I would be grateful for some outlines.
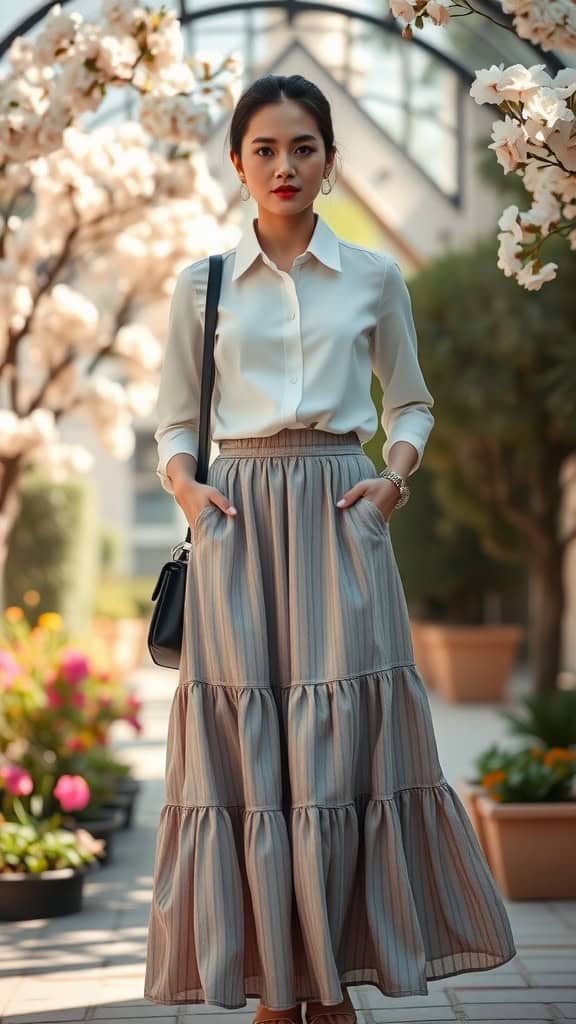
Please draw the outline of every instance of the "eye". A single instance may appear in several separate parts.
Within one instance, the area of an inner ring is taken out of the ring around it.
[[[304,144],[299,146],[297,150],[298,151],[302,150],[306,150],[310,152],[314,152],[314,148]],[[258,155],[264,150],[270,151],[270,146],[260,146],[255,152],[256,155]]]

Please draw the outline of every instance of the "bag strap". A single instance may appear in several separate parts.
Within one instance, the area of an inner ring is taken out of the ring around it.
[[[209,255],[209,270],[206,300],[202,370],[198,455],[195,481],[205,483],[207,479],[209,460],[211,402],[215,375],[215,369],[213,353],[223,266],[223,258],[221,254]],[[186,544],[191,542],[191,531],[189,526],[186,536]]]

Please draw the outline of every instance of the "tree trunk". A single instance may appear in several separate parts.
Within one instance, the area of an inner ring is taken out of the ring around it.
[[[541,694],[557,689],[558,676],[560,669],[562,621],[565,601],[562,565],[563,553],[561,541],[551,537],[546,552],[540,552],[531,560],[529,578],[529,652],[534,674],[535,692]]]

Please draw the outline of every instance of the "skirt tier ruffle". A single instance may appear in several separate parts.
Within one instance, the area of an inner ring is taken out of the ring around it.
[[[327,682],[271,686],[214,684],[190,680],[177,685],[170,713],[166,789],[157,838],[154,898],[149,923],[145,997],[156,1003],[207,1003],[239,1009],[257,995],[270,1007],[283,1008],[310,997],[333,1005],[343,998],[342,985],[371,984],[390,997],[428,993],[428,980],[499,966],[516,955],[510,927],[500,896],[462,802],[440,769],[425,686],[414,663]]]

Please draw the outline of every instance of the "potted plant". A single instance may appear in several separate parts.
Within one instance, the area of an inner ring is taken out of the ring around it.
[[[151,601],[152,585],[148,579],[135,579],[112,576],[103,576],[97,585],[93,613],[92,629],[95,637],[107,654],[115,671],[126,675],[133,671],[143,662],[147,649],[146,643],[149,618],[152,606]]]
[[[116,720],[124,719],[140,732],[140,700],[126,688],[120,676],[99,667],[84,651],[70,643],[60,616],[50,613],[41,614],[35,626],[31,627],[17,607],[5,611],[0,654],[0,677],[4,691],[0,715],[0,755],[28,774],[37,799],[43,801],[42,810],[35,809],[36,817],[45,816],[54,811],[59,800],[68,817],[63,820],[63,827],[77,828],[81,823],[96,836],[107,839],[102,861],[110,859],[112,834],[126,822],[126,807],[118,808],[118,802],[126,802],[126,798],[117,796],[116,782],[126,774],[125,766],[115,762],[108,750],[109,729]],[[87,798],[78,805],[76,796],[66,794],[67,806],[62,805],[60,798],[66,785],[61,778],[78,780],[81,776],[87,789]],[[115,807],[106,806],[107,801],[117,802]]]
[[[141,788],[141,784],[139,780],[132,777],[131,767],[115,757],[108,747],[96,746],[86,752],[84,756],[84,772],[99,779],[105,778],[109,780],[110,792],[103,797],[103,808],[120,808],[122,815],[122,828],[128,828],[132,826],[135,803]]]
[[[548,694],[525,696],[516,710],[502,710],[498,713],[508,722],[510,733],[524,741],[528,739],[536,742],[516,750],[505,750],[494,743],[476,757],[473,776],[459,781],[458,789],[492,871],[506,894],[523,893],[509,898],[532,898],[549,892],[549,898],[566,898],[573,889],[572,878],[573,859],[570,844],[564,848],[569,851],[568,862],[557,845],[574,843],[573,820],[575,806],[574,777],[576,773],[576,691],[558,690]],[[517,870],[518,846],[527,840],[525,867]]]
[[[60,916],[79,912],[82,908],[83,886],[88,866],[94,863],[101,849],[99,842],[85,830],[77,829],[73,832],[66,829],[54,827],[49,820],[36,822],[6,822],[0,816],[0,920],[11,921]]]
[[[454,522],[433,496],[434,478],[424,469],[419,472],[412,499],[392,526],[395,551],[400,565],[410,613],[414,658],[424,682],[448,702],[477,701],[501,702],[512,669],[516,663],[525,630],[518,620],[523,617],[522,596],[526,576],[520,566],[501,563],[484,551],[474,530],[469,526]]]
[[[525,696],[520,701],[517,710],[500,709],[498,713],[508,724],[508,732],[513,736],[536,741],[538,750],[576,747],[576,691],[559,690],[546,694]],[[496,744],[492,744],[474,759],[472,775],[459,780],[457,787],[486,856],[490,861],[490,851],[484,835],[484,820],[478,811],[477,798],[487,794],[482,780],[496,772],[510,770],[517,754],[510,750],[505,750]]]
[[[481,781],[487,795],[477,796],[476,805],[482,824],[482,829],[490,867],[503,894],[508,899],[576,899],[576,873],[574,869],[574,851],[576,847],[576,792],[573,785],[576,775],[576,751],[563,747],[540,748],[532,747],[516,752],[505,767],[487,774]]]
[[[561,638],[566,599],[563,572],[566,549],[574,533],[559,522],[563,485],[562,470],[576,448],[576,419],[573,414],[573,327],[576,317],[576,293],[568,272],[539,291],[528,292],[503,275],[498,266],[496,241],[492,238],[458,251],[452,251],[425,266],[410,282],[415,321],[418,325],[422,368],[436,405],[436,422],[426,450],[426,467],[433,472],[433,493],[447,520],[472,528],[485,552],[503,564],[525,567],[527,575],[527,644],[538,693],[556,689],[562,660]],[[549,237],[549,259],[564,251],[561,239]],[[576,253],[567,258],[576,267]],[[480,646],[477,663],[485,659]],[[412,543],[422,543],[417,534]]]
[[[49,917],[78,912],[82,905],[82,886],[87,867],[104,854],[104,844],[82,827],[71,830],[61,826],[63,818],[60,812],[44,818],[44,796],[34,790],[33,780],[29,773],[16,764],[5,761],[0,768],[0,786],[2,790],[2,811],[0,815],[0,920],[21,920],[40,917]],[[89,788],[82,777],[61,776],[52,794],[63,810],[85,806],[90,797]],[[25,799],[30,806],[24,806]]]

